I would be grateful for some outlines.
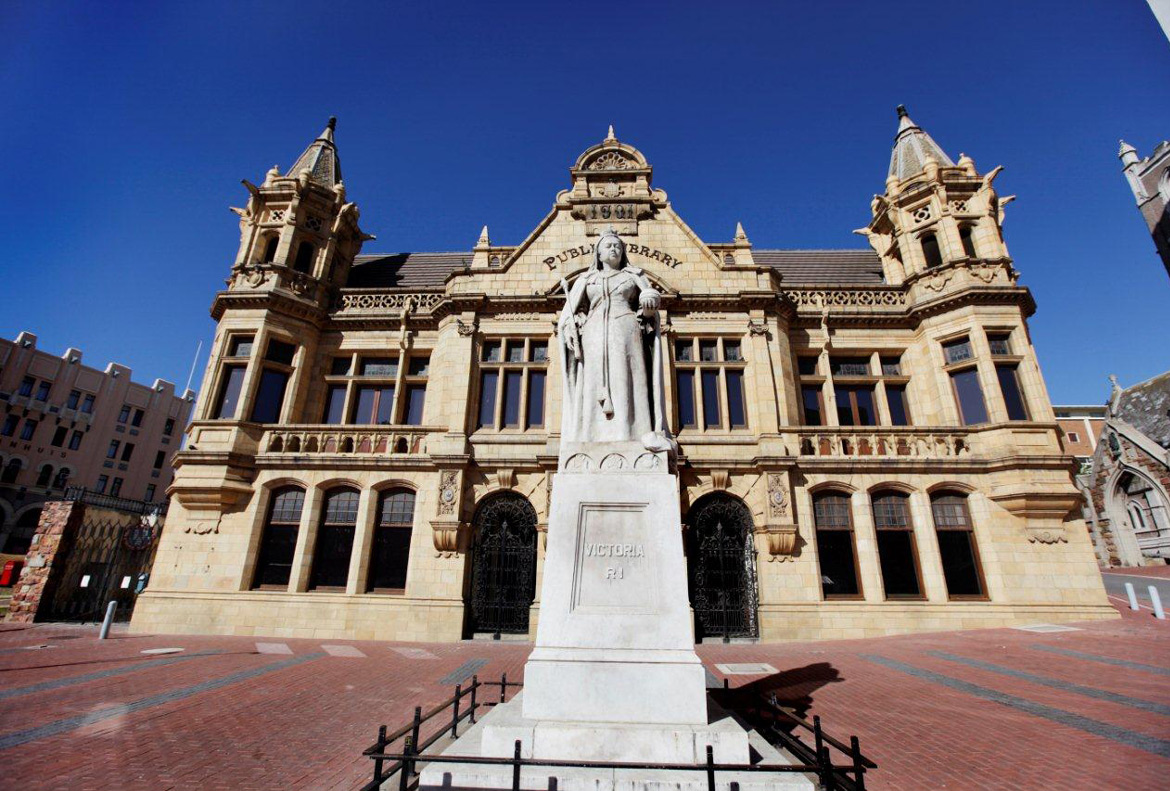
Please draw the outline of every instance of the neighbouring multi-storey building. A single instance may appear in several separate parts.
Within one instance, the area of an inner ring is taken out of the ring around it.
[[[1105,424],[1106,414],[1106,405],[1055,405],[1053,409],[1063,437],[1065,450],[1083,464],[1088,462],[1095,450]]]
[[[14,342],[0,337],[0,501],[0,553],[25,555],[36,529],[44,501],[62,497],[67,486],[82,487],[107,496],[162,503],[173,476],[171,460],[180,443],[195,399],[193,391],[177,397],[173,383],[157,379],[151,386],[132,382],[128,367],[111,362],[103,371],[82,364],[82,351],[71,347],[60,356],[38,349],[34,333],[21,332]]]
[[[1156,249],[1169,275],[1170,273],[1170,141],[1164,141],[1157,145],[1150,156],[1140,160],[1135,148],[1122,140],[1119,155],[1123,165],[1123,171],[1148,229],[1154,241]]]
[[[519,244],[497,245],[485,230],[464,252],[359,254],[367,239],[341,178],[333,121],[285,174],[272,168],[240,210],[241,244],[227,284],[211,308],[218,328],[186,449],[177,455],[172,505],[148,588],[134,611],[135,630],[452,641],[475,633],[531,633],[537,619],[550,490],[557,463],[561,406],[560,363],[553,328],[568,285],[590,264],[597,234],[611,226],[623,236],[630,260],[661,290],[667,402],[681,450],[679,502],[698,637],[820,638],[1112,617],[1072,477],[1074,466],[1049,399],[1026,323],[1036,307],[1001,237],[1004,199],[969,156],[954,161],[902,109],[884,193],[873,197],[866,235],[872,250],[759,250],[740,227],[725,243],[700,240],[656,185],[644,154],[612,134],[580,154],[546,218]]]

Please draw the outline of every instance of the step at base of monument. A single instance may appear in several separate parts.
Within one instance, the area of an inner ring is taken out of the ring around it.
[[[512,758],[515,739],[521,739],[521,757],[546,759],[643,763],[705,763],[706,744],[713,744],[716,763],[792,765],[794,761],[754,732],[744,729],[735,719],[716,709],[712,724],[704,726],[678,726],[541,722],[525,721],[521,715],[520,695],[498,706],[441,753],[445,756]],[[521,772],[521,788],[527,791],[707,791],[706,771],[539,767],[524,767]],[[512,788],[512,766],[452,763],[430,763],[422,769],[418,791],[450,791]],[[741,791],[762,791],[766,789],[814,789],[816,785],[809,775],[797,773],[717,772],[716,788],[725,791],[734,783]]]

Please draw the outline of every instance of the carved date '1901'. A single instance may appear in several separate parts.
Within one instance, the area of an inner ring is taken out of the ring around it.
[[[636,213],[636,207],[632,204],[590,204],[588,207],[588,219],[593,220],[624,219],[635,219]]]

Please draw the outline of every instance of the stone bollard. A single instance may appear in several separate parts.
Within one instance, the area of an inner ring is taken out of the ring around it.
[[[1130,609],[1134,611],[1140,610],[1137,602],[1135,590],[1132,583],[1126,582],[1125,587],[1129,602]]]
[[[1165,619],[1166,617],[1158,590],[1155,585],[1148,585],[1148,592],[1154,612],[1155,617],[1159,619]]]

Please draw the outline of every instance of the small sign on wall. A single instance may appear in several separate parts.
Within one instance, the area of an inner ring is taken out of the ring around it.
[[[85,588],[89,586],[90,581],[91,577],[87,574],[82,576],[80,583],[80,587]]]
[[[128,589],[130,586],[132,580],[131,576],[124,576],[121,581],[120,586],[121,589]]]

